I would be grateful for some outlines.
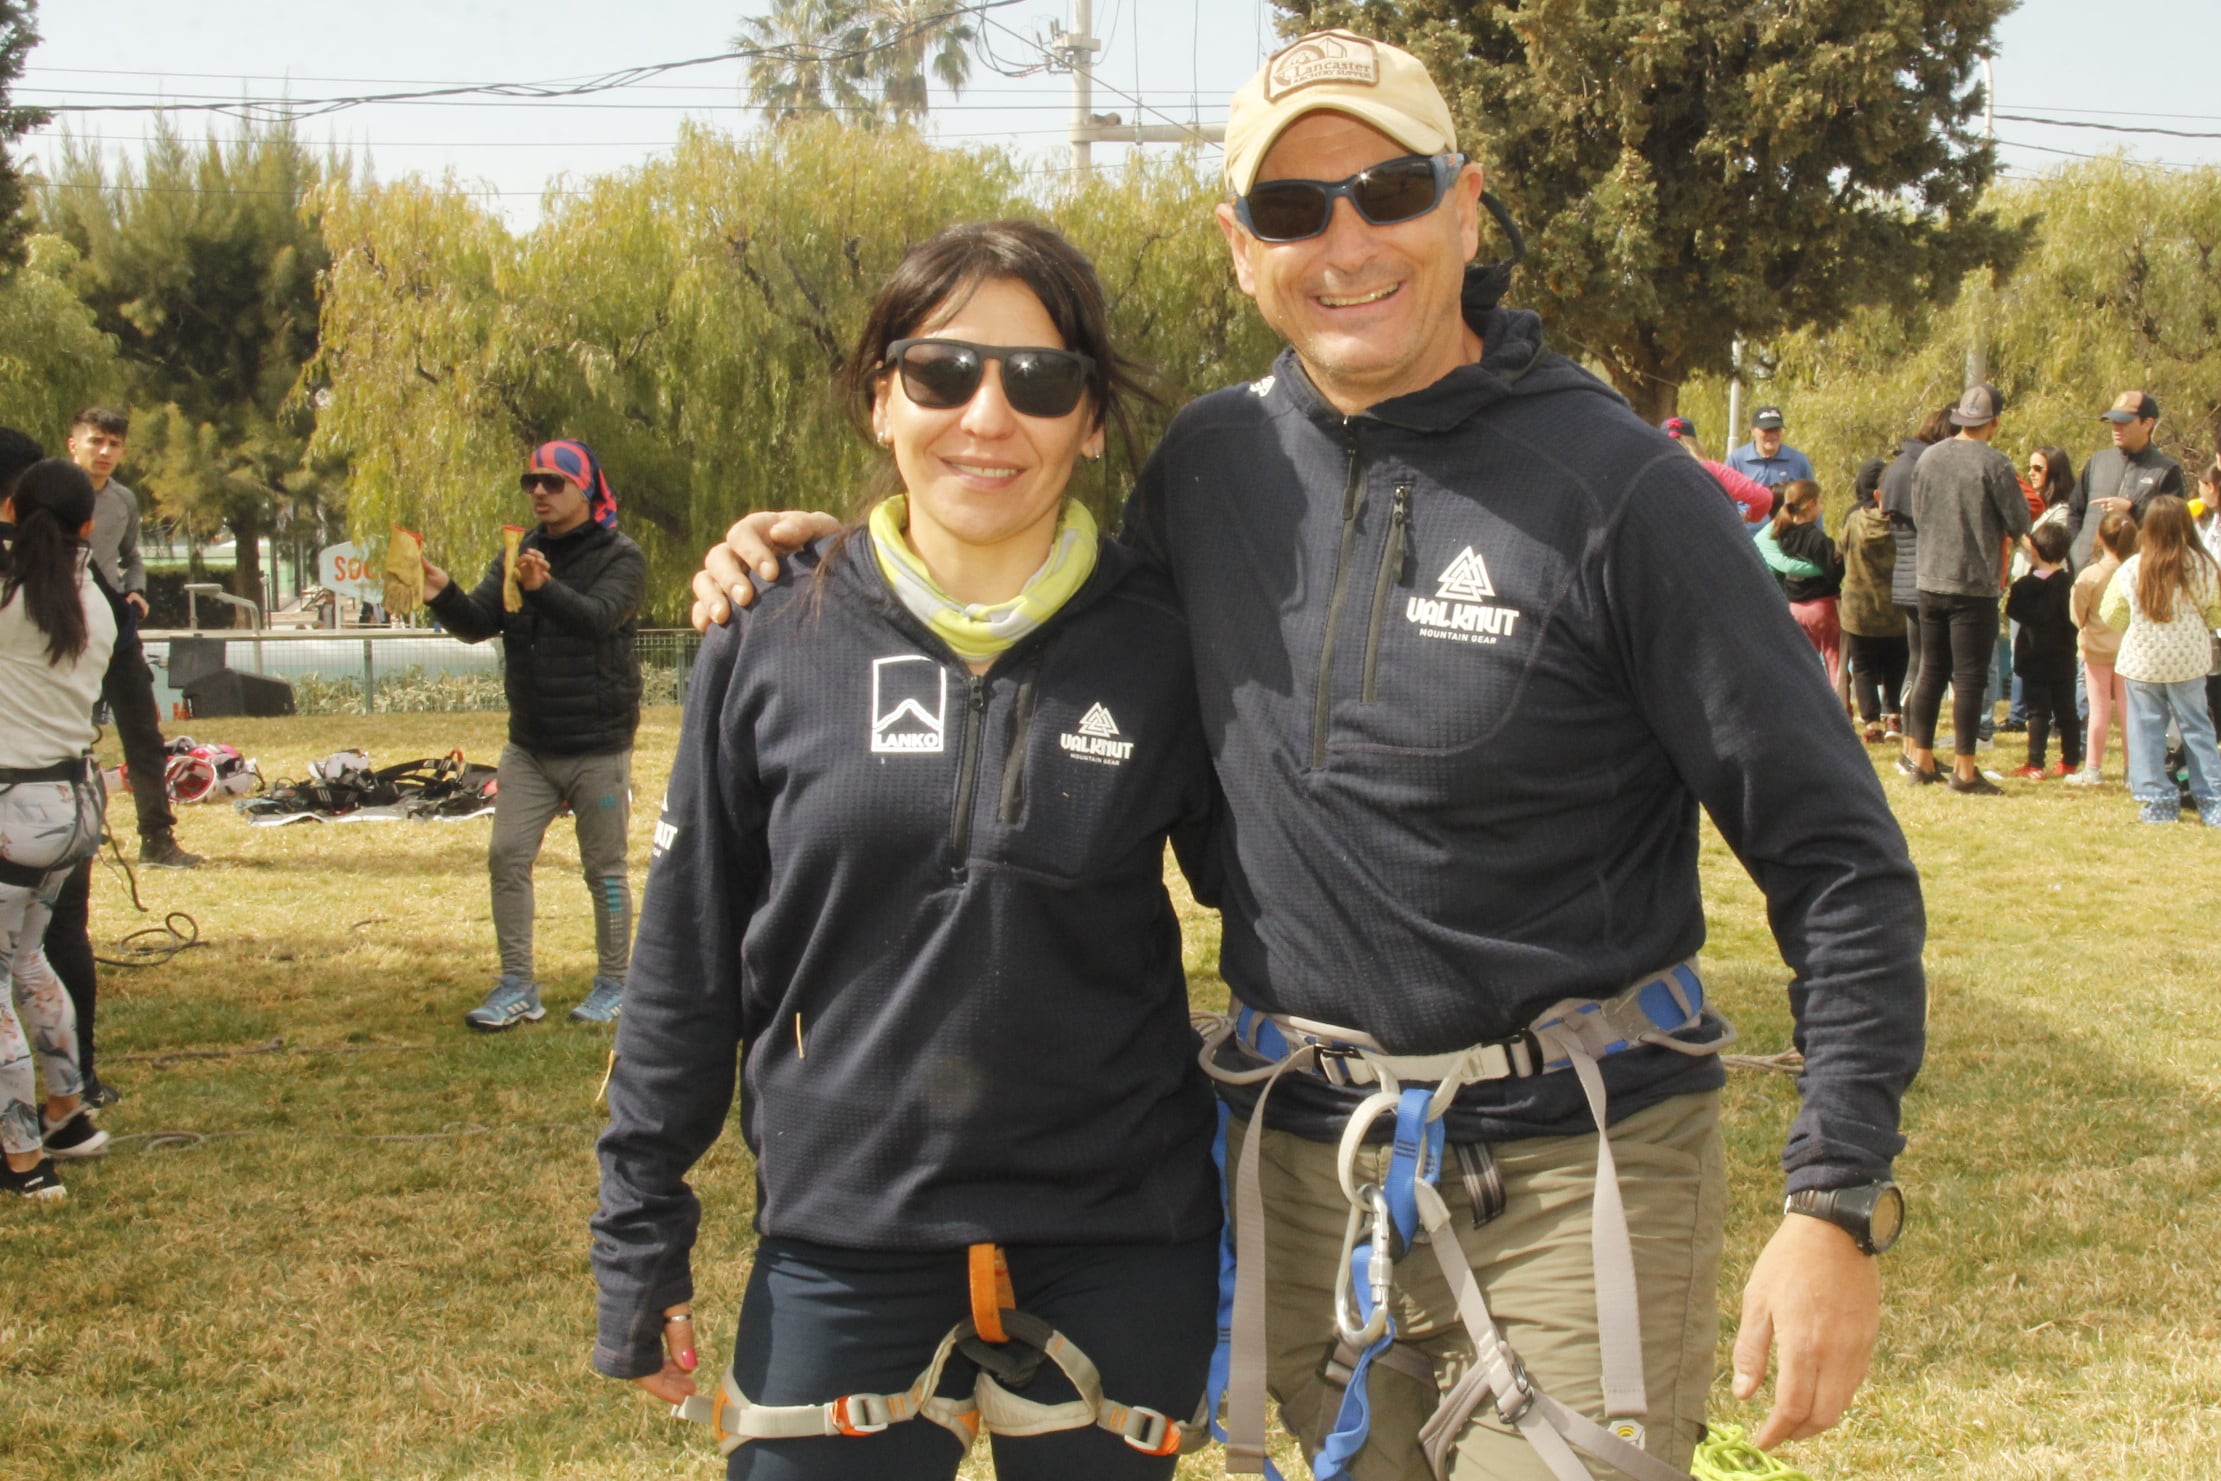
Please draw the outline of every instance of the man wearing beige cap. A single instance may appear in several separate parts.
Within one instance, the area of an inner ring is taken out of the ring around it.
[[[2090,561],[2097,526],[2107,512],[2122,512],[2138,518],[2149,500],[2163,493],[2183,497],[2185,486],[2181,465],[2153,444],[2153,434],[2161,411],[2155,399],[2143,390],[2127,390],[2099,418],[2110,425],[2111,445],[2096,451],[2085,461],[2082,474],[2069,499],[2069,526],[2076,533],[2070,560],[2078,571]]]
[[[1171,575],[1193,631],[1198,697],[1225,796],[1222,970],[1236,1003],[1205,1055],[1233,1113],[1226,1159],[1234,1228],[1227,1467],[1261,1469],[1265,1388],[1321,1476],[1579,1481],[1593,1473],[1669,1481],[1690,1461],[1712,1376],[1726,1175],[1718,1128],[1720,1024],[1693,959],[1704,938],[1697,809],[1704,806],[1763,891],[1792,983],[1806,1099],[1785,1153],[1790,1209],[1751,1276],[1735,1363],[1741,1397],[1760,1389],[1772,1346],[1779,1372],[1760,1444],[1816,1433],[1837,1421],[1864,1376],[1879,1317],[1876,1259],[1900,1225],[1898,1103],[1923,1050],[1922,905],[1900,832],[1800,633],[1716,485],[1601,382],[1544,346],[1537,316],[1496,306],[1466,273],[1479,248],[1482,179],[1424,67],[1395,47],[1339,30],[1303,37],[1275,55],[1232,101],[1219,220],[1239,283],[1290,346],[1261,378],[1186,407],[1141,475],[1124,533]],[[782,516],[751,516],[696,579],[698,620],[719,619]]]

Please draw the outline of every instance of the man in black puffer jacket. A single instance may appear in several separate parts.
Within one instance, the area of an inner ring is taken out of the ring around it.
[[[626,863],[630,763],[642,688],[634,634],[647,568],[641,548],[617,530],[615,498],[590,449],[576,441],[555,441],[537,447],[521,480],[539,524],[521,538],[511,593],[507,555],[496,556],[475,591],[465,592],[428,560],[424,565],[429,607],[440,622],[464,642],[503,639],[510,740],[502,754],[489,863],[501,974],[485,1002],[465,1015],[469,1026],[488,1033],[544,1017],[531,957],[534,903],[531,876],[548,825],[565,804],[573,810],[584,874],[595,910],[598,966],[589,994],[569,1015],[574,1021],[608,1023],[618,1013],[629,956],[632,902]]]

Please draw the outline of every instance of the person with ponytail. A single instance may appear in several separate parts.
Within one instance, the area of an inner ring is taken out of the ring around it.
[[[1792,479],[1778,486],[1780,504],[1770,521],[1756,530],[1754,541],[1788,601],[1792,614],[1823,661],[1831,688],[1840,686],[1841,634],[1839,599],[1843,581],[1843,560],[1834,541],[1828,537],[1822,524],[1821,492],[1817,483],[1808,479]]]
[[[10,721],[0,732],[0,972],[9,986],[0,1001],[0,1191],[45,1201],[66,1196],[51,1158],[97,1156],[108,1140],[83,1107],[73,1011],[69,997],[45,961],[41,945],[55,900],[72,867],[98,849],[106,807],[91,749],[96,735],[92,715],[116,635],[114,615],[87,572],[87,546],[95,511],[91,479],[71,462],[48,458],[20,474],[6,502],[13,527],[5,576],[0,578],[0,710]]]
[[[2124,633],[2115,668],[2125,683],[2127,703],[2126,745],[2129,787],[2146,823],[2173,823],[2180,814],[2179,792],[2166,766],[2168,721],[2171,717],[2182,738],[2192,797],[2206,826],[2221,827],[2221,754],[2217,754],[2215,728],[2205,702],[2205,680],[2213,661],[2214,629],[2221,626],[2221,567],[2198,539],[2186,501],[2174,495],[2158,495],[2143,506],[2134,555],[2125,560],[2107,588],[2098,611],[2106,624]]]
[[[1101,535],[1072,478],[1122,428],[1135,374],[1109,340],[1103,290],[1088,260],[1045,225],[1004,221],[950,227],[911,248],[871,304],[845,378],[856,423],[883,451],[880,498],[864,521],[794,556],[739,621],[705,638],[660,819],[612,1074],[593,1256],[601,1293],[594,1367],[672,1403],[694,1394],[701,1316],[689,1257],[701,1208],[685,1177],[724,1127],[740,1058],[741,1132],[755,1159],[757,1244],[720,1403],[694,1402],[720,1428],[732,1476],[950,1478],[983,1425],[1002,1476],[1167,1479],[1198,1421],[1216,1326],[1219,1202],[1211,1155],[1215,1115],[1190,1026],[1178,920],[1163,877],[1168,837],[1208,903],[1214,790],[1184,621],[1167,579],[1139,554]]]

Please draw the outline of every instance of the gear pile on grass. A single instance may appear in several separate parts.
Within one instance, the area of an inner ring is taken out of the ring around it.
[[[299,781],[280,781],[264,796],[242,799],[234,805],[255,826],[277,826],[303,822],[351,822],[412,820],[458,821],[492,814],[498,783],[497,767],[467,762],[460,750],[374,769],[366,751],[344,750],[308,765],[309,778]]]

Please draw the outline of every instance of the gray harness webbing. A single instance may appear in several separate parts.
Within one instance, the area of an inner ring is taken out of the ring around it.
[[[1484,1399],[1493,1398],[1502,1422],[1519,1429],[1559,1481],[1591,1481],[1576,1448],[1637,1481],[1689,1481],[1689,1477],[1640,1449],[1648,1406],[1632,1248],[1607,1125],[1606,1092],[1598,1060],[1643,1044],[1694,1056],[1716,1055],[1736,1038],[1732,1025],[1706,1010],[1693,962],[1683,962],[1606,999],[1567,999],[1538,1015],[1524,1034],[1443,1054],[1398,1056],[1362,1032],[1236,1006],[1207,1033],[1200,1059],[1205,1072],[1222,1083],[1261,1085],[1233,1183],[1236,1266],[1226,1429],[1229,1472],[1262,1474],[1265,1454],[1265,1215],[1259,1150],[1267,1100],[1281,1076],[1292,1069],[1340,1084],[1375,1087],[1352,1114],[1338,1147],[1338,1174],[1352,1212],[1337,1275],[1336,1326],[1346,1348],[1379,1335],[1348,1330],[1350,1259],[1378,1190],[1359,1181],[1357,1163],[1374,1120],[1395,1113],[1406,1081],[1433,1083],[1426,1119],[1438,1122],[1466,1084],[1573,1069],[1598,1131],[1597,1174],[1592,1203],[1592,1263],[1596,1285],[1605,1426],[1579,1415],[1537,1388],[1493,1321],[1438,1191],[1424,1177],[1412,1180],[1420,1220],[1475,1348],[1475,1365],[1444,1397],[1418,1437],[1438,1478],[1445,1477],[1457,1438]],[[1374,1321],[1380,1321],[1392,1273],[1386,1260],[1375,1260]],[[1232,1041],[1260,1063],[1245,1069],[1219,1064],[1220,1050]],[[1704,1024],[1717,1025],[1710,1039],[1693,1043],[1672,1036]]]
[[[825,1403],[777,1406],[755,1403],[742,1391],[729,1366],[715,1396],[694,1395],[674,1406],[674,1417],[710,1425],[725,1456],[752,1440],[875,1434],[896,1423],[922,1418],[944,1427],[968,1450],[981,1430],[1019,1438],[1093,1426],[1104,1430],[1148,1455],[1169,1456],[1200,1447],[1209,1434],[1205,1409],[1183,1423],[1147,1406],[1121,1404],[1104,1396],[1099,1371],[1079,1348],[1045,1322],[1022,1311],[1003,1310],[1000,1320],[1009,1335],[1038,1355],[1020,1365],[1028,1375],[1042,1359],[1055,1364],[1076,1391],[1076,1398],[1052,1405],[1011,1393],[991,1372],[973,1321],[959,1322],[941,1341],[928,1365],[906,1391],[889,1394],[849,1394]],[[949,1358],[960,1349],[983,1363],[972,1394],[962,1399],[936,1393]]]

